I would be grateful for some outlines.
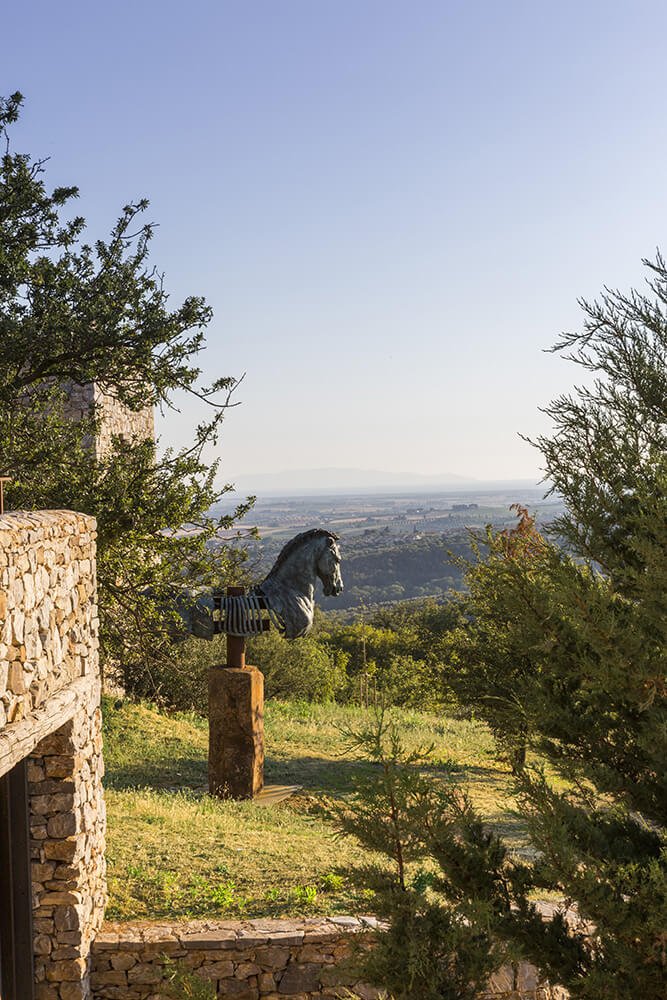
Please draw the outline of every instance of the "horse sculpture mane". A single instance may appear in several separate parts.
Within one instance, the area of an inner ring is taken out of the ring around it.
[[[340,572],[340,554],[336,544],[340,537],[329,530],[317,528],[300,533],[284,545],[267,576],[245,594],[226,596],[219,592],[207,591],[196,595],[190,590],[190,598],[196,597],[194,603],[189,602],[186,609],[178,609],[191,633],[202,638],[211,638],[218,632],[241,636],[257,635],[264,631],[263,612],[267,614],[270,622],[288,639],[308,635],[313,622],[316,584],[319,577],[327,597],[342,593],[343,584]]]
[[[338,536],[325,529],[311,529],[296,536],[283,547],[267,577],[251,592],[264,598],[268,607],[281,621],[283,634],[288,638],[296,638],[308,634],[312,625],[315,606],[315,583],[321,570],[323,555],[328,557],[328,567],[324,572],[327,580],[325,594],[339,594],[343,588],[339,567],[340,557],[336,544]]]
[[[335,541],[340,540],[338,535],[325,529],[317,528],[310,529],[297,535],[285,544],[279,553],[271,569],[264,582],[273,577],[282,567],[286,561],[302,545],[319,537],[327,537]],[[262,584],[258,586],[261,588]]]

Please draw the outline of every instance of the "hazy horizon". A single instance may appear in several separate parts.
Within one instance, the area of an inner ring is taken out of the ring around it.
[[[37,0],[29,6],[11,5],[4,14],[3,93],[21,90],[27,99],[22,119],[12,133],[14,149],[47,158],[47,186],[78,184],[76,211],[88,219],[87,241],[106,237],[124,203],[146,196],[152,200],[145,220],[157,222],[152,258],[175,307],[188,295],[203,294],[215,311],[201,359],[204,384],[219,376],[247,373],[212,457],[221,456],[220,481],[236,482],[255,472],[332,467],[388,470],[391,475],[437,475],[446,469],[467,479],[540,479],[540,455],[518,435],[537,436],[550,428],[539,408],[580,380],[580,370],[545,352],[563,331],[582,326],[577,297],[595,298],[606,285],[626,289],[644,280],[640,262],[662,242],[667,206],[664,178],[667,133],[662,94],[667,5],[654,0],[548,4],[387,0],[334,4],[194,1],[186,6],[171,0],[96,5],[73,0],[64,6]],[[204,413],[198,401],[182,398],[156,421],[163,446],[185,446]]]
[[[317,469],[285,469],[270,473],[258,471],[239,475],[234,482],[235,492],[269,496],[273,493],[288,496],[292,494],[328,494],[379,493],[387,491],[409,492],[449,492],[497,489],[509,487],[542,489],[539,483],[531,478],[506,477],[496,480],[487,480],[461,476],[451,473],[420,475],[403,472],[390,472],[386,470],[329,467]]]

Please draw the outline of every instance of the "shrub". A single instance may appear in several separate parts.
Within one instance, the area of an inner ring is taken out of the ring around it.
[[[281,698],[292,697],[318,702],[332,701],[345,689],[347,681],[346,669],[348,658],[343,651],[334,649],[312,637],[308,637],[294,641],[287,640],[273,630],[251,640],[248,645],[248,660],[262,670],[265,678],[265,696]]]
[[[125,663],[116,669],[117,678],[129,695],[134,698],[146,700],[181,711],[195,711],[206,715],[208,711],[208,686],[207,671],[210,666],[224,664],[226,657],[225,636],[218,636],[210,641],[192,638],[171,646],[169,656],[147,667],[145,661],[139,664]]]

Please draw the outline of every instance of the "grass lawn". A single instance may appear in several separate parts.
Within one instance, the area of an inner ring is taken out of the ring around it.
[[[344,740],[340,727],[361,725],[370,713],[361,708],[267,701],[265,723],[266,760],[265,779],[268,784],[302,784],[303,792],[276,806],[260,806],[252,802],[221,802],[207,796],[207,721],[197,715],[162,714],[150,706],[104,700],[109,900],[107,915],[111,919],[261,916],[300,914],[368,912],[371,904],[359,870],[370,858],[353,838],[337,838],[323,800],[351,792],[354,776],[372,764],[343,755]],[[507,773],[494,758],[492,738],[482,724],[395,709],[406,747],[435,744],[431,765],[435,773],[453,773],[467,784],[482,813],[518,848],[524,843],[521,827],[511,812]]]

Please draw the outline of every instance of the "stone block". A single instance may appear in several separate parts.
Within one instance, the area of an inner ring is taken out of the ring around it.
[[[245,949],[246,952],[253,949],[269,943],[270,938],[269,931],[263,934],[259,931],[252,928],[245,928],[241,927],[237,933],[237,947]]]
[[[288,947],[282,947],[271,945],[267,947],[258,948],[255,954],[255,960],[261,967],[274,970],[280,970],[285,968],[290,956],[290,951]]]
[[[34,955],[50,955],[52,948],[52,943],[50,935],[40,933],[34,937],[33,948]]]
[[[258,1000],[259,996],[258,986],[234,979],[225,979],[218,982],[218,994],[219,998],[234,998],[234,1000]]]
[[[32,796],[43,796],[52,795],[58,793],[65,793],[73,795],[75,791],[75,785],[72,775],[69,779],[63,778],[54,779],[45,777],[34,783],[31,783],[29,787]],[[33,809],[33,813],[37,814],[38,810]],[[39,812],[46,812],[49,810],[39,810]]]
[[[43,755],[66,755],[71,748],[71,723],[54,733],[44,738],[39,744],[36,753]]]
[[[320,966],[312,963],[299,964],[292,962],[287,967],[280,980],[278,990],[282,994],[293,994],[303,992],[319,992],[320,984]]]
[[[305,944],[301,949],[299,953],[299,961],[304,962],[313,962],[321,964],[328,964],[334,962],[333,948],[326,950],[319,945],[311,944]]]
[[[258,977],[258,984],[260,995],[273,992],[276,988],[276,981],[273,973],[267,972],[262,972]]]
[[[127,980],[129,984],[155,984],[161,982],[162,978],[162,970],[158,965],[151,963],[140,963],[129,969],[127,973]]]
[[[101,951],[117,950],[119,945],[119,933],[112,931],[101,931],[96,935],[94,947],[96,952]]]
[[[80,981],[86,973],[86,961],[82,958],[75,958],[73,959],[51,963],[46,970],[46,978],[51,982]]]
[[[33,930],[37,933],[42,933],[50,935],[54,934],[54,922],[52,918],[37,917],[33,917]]]
[[[91,974],[91,984],[94,989],[108,985],[127,986],[127,976],[126,972],[119,970],[110,970],[106,971],[96,971]]]
[[[215,980],[229,978],[234,975],[234,963],[231,961],[223,961],[207,963],[196,969],[198,975],[208,980]]]
[[[62,961],[79,957],[81,952],[80,946],[68,945],[62,945],[58,941],[58,946],[51,954],[52,961]]]
[[[64,812],[50,818],[47,823],[47,833],[49,838],[57,839],[69,837],[75,835],[78,831],[79,824],[77,816],[74,812]]]
[[[60,792],[54,794],[33,796],[31,800],[31,810],[38,815],[48,815],[56,813],[67,812],[71,811],[74,807],[75,803],[75,798],[73,792]]]
[[[79,930],[77,931],[59,932],[57,935],[57,940],[59,944],[80,945],[83,939],[83,932]]]
[[[183,934],[180,939],[185,949],[205,950],[224,949],[236,946],[237,940],[236,932],[232,930],[221,930],[208,932]]]
[[[82,903],[82,899],[81,894],[77,892],[68,891],[66,892],[48,892],[41,897],[40,902],[41,906],[55,906],[53,907],[70,906],[74,907]]]
[[[58,907],[54,913],[54,920],[56,931],[77,931],[81,930],[81,910],[73,905],[68,906]]]
[[[32,879],[37,882],[45,882],[53,877],[56,866],[52,861],[51,863],[34,863],[31,865]]]
[[[235,973],[235,977],[238,979],[248,979],[252,976],[256,976],[260,974],[261,970],[259,966],[252,962],[242,962],[238,964]]]
[[[302,946],[304,940],[304,932],[295,930],[292,931],[284,930],[272,932],[270,935],[270,940],[271,944],[289,948]],[[265,938],[259,943],[265,943],[269,939]]]
[[[44,982],[36,984],[35,991],[35,1000],[60,1000],[60,997],[58,989],[52,985]]]
[[[59,988],[60,996],[60,1000],[89,1000],[89,989],[82,983],[73,983],[62,983]]]
[[[115,970],[127,971],[137,964],[138,960],[133,954],[119,953],[121,954],[112,955],[110,959],[111,968]]]
[[[263,675],[254,667],[240,668],[212,667],[209,671],[209,789],[212,794],[239,799],[253,798],[263,787],[264,746],[263,727]]]
[[[73,755],[68,754],[66,755],[60,755],[46,756],[44,759],[44,765],[45,773],[47,778],[65,778],[70,777],[77,772],[83,762],[82,754]]]
[[[80,870],[78,866],[63,864],[57,864],[52,878],[63,881],[68,881],[80,877]]]
[[[81,846],[76,838],[67,840],[49,840],[45,841],[43,847],[44,853],[47,859],[60,861],[71,862],[80,854]]]
[[[177,939],[168,939],[146,943],[142,946],[141,953],[141,961],[150,961],[163,955],[173,955],[181,950]]]

